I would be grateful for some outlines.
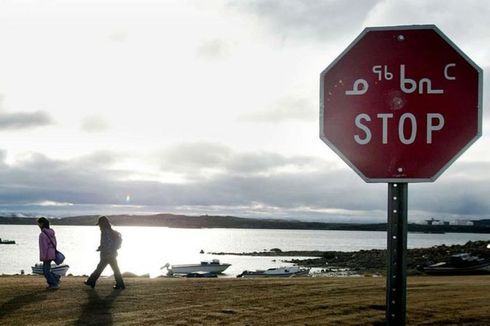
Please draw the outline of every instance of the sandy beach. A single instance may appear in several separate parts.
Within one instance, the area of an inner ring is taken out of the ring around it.
[[[36,276],[2,276],[0,280],[0,324],[5,325],[307,325],[382,325],[384,320],[385,279],[380,277],[257,279],[212,279],[126,278],[127,287],[124,291],[112,290],[113,279],[103,278],[94,290],[83,285],[82,277],[67,277],[63,279],[61,288],[56,291],[46,291],[44,278]],[[408,324],[413,325],[489,325],[490,276],[467,276],[463,277],[410,277],[408,281]]]

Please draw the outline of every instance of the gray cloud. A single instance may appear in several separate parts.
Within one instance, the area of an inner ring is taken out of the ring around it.
[[[5,161],[7,157],[7,151],[3,150],[0,150],[0,165],[4,165],[5,163]]]
[[[299,168],[294,172],[281,172],[280,168],[288,165],[305,166],[313,164],[317,159],[305,157],[286,157],[271,153],[254,154],[230,153],[231,158],[226,160],[216,159],[211,155],[203,160],[209,164],[218,162],[225,172],[209,178],[196,178],[186,183],[164,183],[148,181],[133,181],[125,179],[129,171],[120,171],[111,169],[111,153],[98,153],[70,161],[53,160],[37,153],[11,166],[7,166],[0,170],[0,205],[27,205],[45,202],[71,203],[75,205],[127,205],[126,196],[131,195],[131,204],[144,206],[167,207],[174,210],[180,207],[209,207],[222,206],[232,210],[236,207],[244,207],[248,211],[252,211],[252,207],[258,204],[266,208],[277,207],[286,211],[298,207],[347,207],[352,198],[356,196],[355,192],[349,190],[349,196],[335,202],[337,190],[352,183],[361,183],[351,171],[338,171],[327,166],[321,171],[302,172]],[[367,205],[354,205],[354,207],[370,207],[374,201],[366,200]],[[217,146],[215,152],[230,152]]]
[[[290,121],[312,122],[318,120],[317,104],[316,102],[312,103],[311,99],[301,98],[283,98],[275,104],[272,108],[243,115],[240,119],[244,121],[257,122],[272,122],[276,123]]]
[[[487,96],[483,96],[483,119],[488,121],[490,118],[490,113],[489,111],[490,107],[490,100]],[[479,66],[484,70],[484,75],[483,88],[482,90],[483,94],[490,94],[490,77],[485,74],[485,71],[488,71],[488,67]]]
[[[490,203],[488,200],[488,195],[490,188],[490,176],[488,172],[490,169],[490,163],[486,162],[463,162],[455,164],[439,178],[437,182],[429,184],[412,185],[411,198],[412,204],[416,209],[433,212],[439,216],[444,215],[473,215],[480,216],[490,214]]]
[[[120,43],[122,43],[126,41],[128,37],[129,34],[127,28],[121,28],[117,30],[114,30],[109,36],[108,34],[108,39],[113,42]]]
[[[488,30],[488,17],[490,13],[490,7],[478,0],[470,0],[463,3],[457,0],[439,0],[431,1],[415,0],[413,1],[382,1],[370,14],[367,22],[371,24],[397,25],[410,24],[435,24],[451,37],[455,36],[459,39],[466,42],[472,42],[477,41],[480,45],[486,39],[490,37]],[[471,25],[468,21],[468,17],[471,17]]]
[[[72,215],[76,215],[81,207],[109,207],[113,205],[127,205],[127,195],[131,198],[130,205],[137,205],[139,210],[197,213],[213,212],[249,216],[276,216],[304,219],[346,221],[386,221],[387,184],[366,184],[356,174],[345,167],[334,165],[315,157],[285,156],[275,153],[247,153],[235,152],[222,145],[214,145],[214,151],[199,157],[204,167],[214,167],[222,172],[202,178],[202,169],[190,169],[199,166],[194,162],[188,163],[189,156],[197,148],[201,154],[213,148],[213,143],[183,144],[168,168],[169,172],[183,173],[189,181],[183,183],[168,183],[132,180],[126,178],[132,171],[113,170],[112,166],[118,156],[108,152],[97,153],[69,161],[53,160],[39,154],[33,154],[29,158],[12,165],[4,165],[0,171],[0,205],[26,205],[48,202],[74,204],[65,210],[73,210]],[[411,221],[435,217],[444,217],[474,219],[488,217],[490,213],[490,204],[487,197],[490,189],[489,162],[469,163],[462,162],[454,165],[433,184],[409,184],[409,217]],[[186,169],[178,168],[179,159]]]
[[[229,48],[229,44],[225,41],[218,39],[214,39],[212,40],[208,40],[201,43],[197,50],[197,55],[202,58],[214,60],[223,59],[228,56]]]
[[[188,206],[203,207],[250,207],[256,205],[263,207],[275,207],[285,211],[291,211],[299,207],[321,212],[323,210],[339,210],[365,212],[381,220],[385,220],[387,188],[386,184],[364,184],[356,174],[345,167],[337,168],[318,158],[298,156],[289,157],[275,153],[265,152],[236,152],[224,146],[200,143],[179,147],[179,158],[187,158],[181,162],[180,170],[192,182],[183,186],[175,186],[186,192],[186,200],[180,201],[176,199],[178,191],[173,192],[175,203]],[[461,162],[455,164],[435,183],[410,185],[409,207],[414,213],[410,215],[413,219],[425,219],[427,214],[434,216],[460,216],[468,218],[490,215],[490,206],[485,197],[490,183],[486,181],[490,163],[483,162],[475,164]],[[201,171],[192,161],[195,146],[199,147],[199,152],[206,152],[211,159],[202,160]],[[200,178],[201,173],[210,167],[221,172],[209,178]],[[322,214],[308,212],[305,216],[311,214],[318,217]],[[172,164],[178,166],[178,160]]]
[[[28,128],[39,127],[50,125],[54,123],[52,119],[49,114],[43,111],[38,111],[30,113],[25,113],[21,112],[13,113],[0,112],[0,130],[26,129]]]
[[[177,145],[164,151],[161,155],[161,166],[163,170],[169,170],[177,172],[186,172],[199,171],[207,169],[211,169],[222,165],[228,158],[231,153],[230,149],[226,146],[214,143],[202,142],[196,142],[192,143],[186,143]]]
[[[247,12],[256,16],[263,24],[269,28],[271,32],[284,38],[306,39],[331,40],[360,31],[364,27],[363,23],[369,13],[381,0],[370,0],[353,2],[340,0],[294,0],[284,1],[276,0],[264,1],[256,0],[254,1],[233,1],[229,3],[229,6],[241,12]]]
[[[104,119],[100,117],[96,116],[89,116],[91,117],[86,117],[82,122],[81,126],[81,130],[90,133],[101,132],[105,131],[109,129],[109,123]]]
[[[71,161],[54,160],[40,154],[32,154],[31,156],[1,170],[0,175],[2,179],[0,183],[0,204],[15,203],[24,204],[47,201],[87,204],[117,203],[119,199],[123,200],[123,195],[118,196],[117,180],[125,175],[119,171],[114,171],[102,166],[96,157],[101,155],[93,155],[91,160],[87,157]]]
[[[161,155],[160,159],[161,163],[160,165],[163,170],[181,173],[189,179],[194,179],[200,177],[207,172],[211,170],[220,174],[227,174],[237,176],[247,176],[279,173],[286,170],[294,170],[316,168],[321,162],[319,159],[306,156],[301,156],[287,157],[276,153],[266,152],[237,152],[226,146],[220,144],[201,142],[181,144],[166,150]]]
[[[121,154],[108,151],[97,151],[85,156],[80,157],[72,160],[73,164],[81,166],[87,166],[91,169],[99,168],[100,169],[107,169],[117,162],[119,158],[123,158],[123,155]]]
[[[276,153],[261,152],[257,153],[235,153],[223,166],[223,168],[226,172],[240,175],[263,174],[270,174],[289,167],[292,168],[301,168],[306,167],[311,164],[313,164],[313,159],[309,157],[286,157]]]
[[[352,186],[360,183],[356,176],[347,171],[333,169],[329,171],[317,171],[304,173],[300,172],[292,173],[278,173],[273,175],[263,176],[258,175],[246,176],[221,175],[208,182],[205,187],[207,191],[199,197],[207,202],[212,202],[216,205],[249,205],[253,203],[283,209],[293,209],[299,207],[307,207],[315,209],[361,209],[365,210],[382,208],[384,196],[380,196],[378,200],[373,196],[374,192],[363,194],[361,190],[348,190],[347,185]]]

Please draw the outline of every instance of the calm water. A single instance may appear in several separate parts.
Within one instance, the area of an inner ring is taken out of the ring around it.
[[[216,258],[233,265],[225,272],[229,276],[235,276],[244,270],[260,269],[288,265],[280,261],[288,258],[281,257],[274,261],[275,257],[217,256],[199,253],[201,249],[207,252],[247,252],[268,250],[272,248],[279,248],[283,250],[321,250],[354,251],[364,249],[386,249],[386,232],[349,231],[281,230],[230,229],[178,229],[158,227],[114,227],[123,234],[123,245],[119,252],[119,262],[121,270],[135,273],[139,275],[149,273],[152,277],[161,274],[160,269],[167,261],[172,264],[187,263],[197,263],[202,260]],[[59,248],[66,256],[66,263],[70,265],[69,273],[76,275],[90,274],[98,262],[98,255],[95,251],[99,244],[101,234],[97,226],[55,226]],[[31,272],[30,266],[38,261],[38,242],[39,228],[35,226],[0,225],[0,238],[15,240],[17,245],[0,245],[0,274],[14,274],[23,269],[27,273]],[[408,248],[429,247],[442,244],[463,244],[471,240],[490,240],[490,234],[467,234],[457,233],[437,234],[409,233],[408,238]],[[108,267],[102,275],[112,275],[112,270]]]

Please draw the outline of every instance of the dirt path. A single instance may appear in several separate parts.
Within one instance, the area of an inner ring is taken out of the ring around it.
[[[30,276],[0,277],[0,325],[223,325],[365,325],[382,324],[384,320],[385,279],[368,277],[350,278],[240,279],[152,279],[134,278],[126,280],[127,289],[123,291],[112,291],[112,279],[102,279],[94,291],[82,285],[83,278],[73,277],[64,278],[60,289],[53,292],[45,291],[43,278]],[[490,276],[472,276],[468,277],[411,277],[408,283],[408,319],[410,325],[490,325]]]

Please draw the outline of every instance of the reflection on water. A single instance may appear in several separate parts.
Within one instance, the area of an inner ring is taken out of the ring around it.
[[[363,249],[386,249],[386,232],[292,230],[217,229],[180,229],[157,227],[113,227],[122,233],[123,241],[118,260],[122,272],[128,271],[139,275],[146,274],[157,276],[161,273],[160,269],[167,261],[171,264],[188,263],[197,263],[203,260],[215,258],[233,265],[224,272],[230,276],[235,276],[245,270],[261,269],[286,265],[280,261],[288,258],[282,257],[274,261],[275,257],[213,256],[207,252],[248,252],[269,250],[274,247],[284,250],[324,250],[353,251]],[[99,260],[97,249],[100,239],[100,232],[98,226],[55,226],[60,249],[66,256],[66,263],[70,265],[69,273],[76,275],[88,275],[94,270]],[[30,266],[38,261],[38,242],[39,228],[35,226],[0,225],[0,237],[16,240],[17,245],[0,245],[0,273],[12,274],[17,273],[22,269],[31,274]],[[490,240],[490,234],[414,234],[410,233],[408,237],[408,248],[421,247],[428,247],[441,244],[463,244],[470,240]],[[107,276],[113,272],[107,267],[103,274]],[[200,254],[202,248],[207,254]]]

